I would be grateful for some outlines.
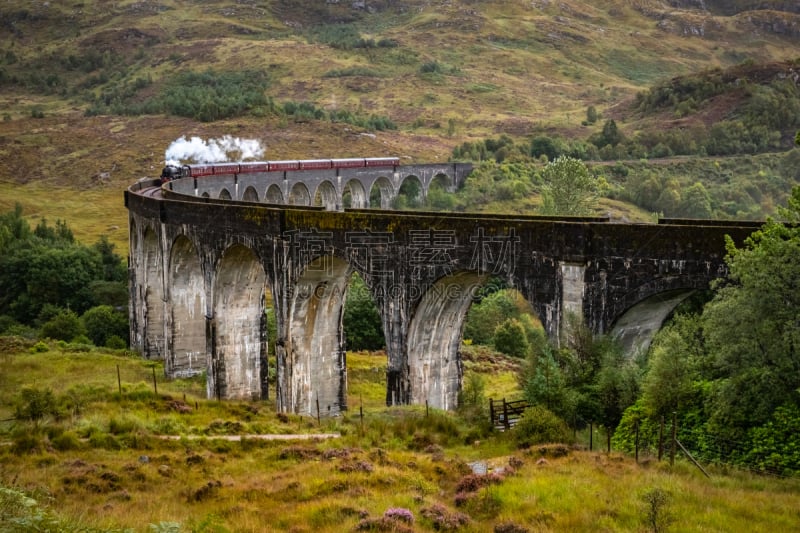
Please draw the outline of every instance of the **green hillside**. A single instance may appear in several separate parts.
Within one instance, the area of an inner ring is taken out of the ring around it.
[[[448,160],[457,146],[507,134],[521,144],[540,134],[586,143],[611,118],[628,139],[645,139],[623,154],[612,151],[600,154],[605,160],[685,154],[656,135],[711,126],[716,120],[734,115],[748,99],[764,97],[761,92],[699,95],[664,106],[646,107],[647,95],[702,72],[723,72],[742,66],[783,65],[783,71],[796,69],[800,17],[793,2],[672,2],[670,6],[654,1],[534,1],[372,2],[288,1],[30,2],[11,0],[0,5],[0,210],[20,202],[29,216],[65,217],[80,239],[92,241],[104,233],[122,250],[126,248],[125,216],[119,191],[135,180],[158,173],[166,146],[183,134],[210,138],[228,135],[258,139],[266,146],[265,158],[393,154],[415,162]],[[769,196],[769,201],[748,200],[743,210],[716,209],[717,216],[763,216],[771,203],[781,203],[786,191],[776,196],[760,187],[757,197]],[[789,150],[791,123],[784,121],[780,136],[770,136],[757,151]],[[769,173],[780,162],[767,162],[756,170]],[[598,120],[586,122],[590,107]],[[795,177],[780,174],[778,181],[792,181]],[[748,152],[753,142],[743,142],[742,152]],[[703,171],[687,181],[703,180]]]

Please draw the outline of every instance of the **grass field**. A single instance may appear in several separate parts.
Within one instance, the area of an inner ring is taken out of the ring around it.
[[[648,457],[636,464],[631,457],[557,444],[517,449],[512,433],[486,433],[461,415],[410,406],[387,408],[383,403],[385,356],[378,353],[348,353],[350,410],[343,416],[328,420],[276,414],[272,402],[221,402],[205,400],[203,379],[164,381],[160,364],[119,352],[79,351],[62,344],[34,354],[27,344],[4,339],[0,365],[0,487],[0,508],[24,494],[36,501],[39,519],[7,512],[0,516],[0,526],[7,527],[14,516],[24,524],[55,524],[63,531],[256,531],[335,532],[360,530],[383,531],[654,531],[653,522],[668,532],[792,531],[800,527],[800,485],[796,479],[778,479],[713,469],[711,480],[680,458],[673,467]],[[487,394],[513,394],[514,361],[477,356],[466,367],[484,378]],[[52,392],[61,407],[60,414],[33,422],[13,421],[14,405],[19,405],[22,387]],[[254,435],[339,433],[338,439],[261,440]],[[489,475],[474,475],[470,463],[478,463]],[[226,440],[222,436],[243,436],[240,441]],[[154,394],[153,369],[159,394]]]

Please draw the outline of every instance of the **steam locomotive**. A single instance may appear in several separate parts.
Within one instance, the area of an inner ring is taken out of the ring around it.
[[[318,159],[308,160],[293,160],[229,163],[199,164],[177,166],[173,165],[168,165],[163,168],[160,178],[162,184],[177,179],[191,177],[195,178],[212,175],[222,175],[287,171],[318,170],[369,167],[395,167],[401,164],[398,157],[377,157],[375,158]]]

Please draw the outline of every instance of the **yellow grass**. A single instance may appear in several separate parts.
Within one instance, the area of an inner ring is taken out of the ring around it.
[[[49,353],[5,353],[0,359],[0,398],[4,407],[12,404],[22,384],[52,389],[57,396],[80,385],[107,390],[103,400],[86,402],[82,412],[60,422],[49,418],[36,425],[0,423],[0,485],[28,492],[60,520],[106,530],[124,528],[146,532],[151,524],[179,523],[183,532],[212,527],[219,531],[287,531],[328,532],[353,531],[362,519],[378,520],[389,508],[407,508],[414,516],[413,532],[437,531],[442,528],[422,514],[436,504],[453,516],[461,512],[468,522],[460,531],[490,532],[499,524],[512,522],[531,531],[647,531],[645,494],[658,489],[669,497],[663,511],[671,520],[669,531],[703,532],[752,531],[790,531],[800,528],[800,487],[799,482],[712,470],[709,480],[680,457],[673,468],[646,457],[638,465],[629,457],[558,446],[538,446],[516,451],[510,434],[499,433],[480,440],[464,441],[469,428],[454,415],[410,407],[388,409],[375,403],[368,406],[363,424],[356,409],[318,426],[316,420],[294,416],[279,419],[271,402],[217,402],[202,399],[202,383],[159,380],[159,399],[150,393],[151,362],[105,353],[74,353],[54,347]],[[47,445],[32,453],[14,453],[17,427],[46,441],[56,428],[86,436],[77,449],[59,451]],[[369,383],[384,387],[383,355],[352,352],[347,359],[350,373],[367,372],[351,382],[351,397]],[[248,433],[265,428],[277,433],[341,432],[339,439],[288,442],[247,439],[237,443],[212,438],[219,433]],[[458,489],[470,472],[469,461],[481,461],[500,476],[497,483],[471,490]],[[161,440],[157,427],[181,427],[184,435],[210,435],[204,440]],[[88,430],[114,438],[121,449],[92,445]],[[491,369],[484,374],[489,390],[502,390],[504,378]],[[171,402],[181,401],[186,390],[190,411],[182,414],[170,408]],[[121,367],[124,396],[116,394],[116,365]],[[132,428],[112,435],[113,424]],[[0,415],[6,419],[11,411],[6,407]]]

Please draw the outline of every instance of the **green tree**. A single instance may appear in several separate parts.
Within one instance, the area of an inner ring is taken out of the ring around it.
[[[358,274],[354,274],[350,282],[345,303],[343,325],[347,342],[347,348],[351,350],[377,350],[385,347],[385,338],[380,317],[371,293],[363,280]]]
[[[594,135],[588,140],[600,149],[606,146],[614,147],[623,142],[625,138],[621,131],[617,127],[616,123],[613,119],[609,119],[604,124],[601,132]]]
[[[97,346],[106,346],[110,338],[115,337],[123,340],[127,346],[129,331],[128,320],[126,315],[107,305],[102,305],[91,308],[82,315],[81,319],[88,337]]]
[[[85,335],[85,329],[78,316],[74,311],[67,309],[59,309],[56,313],[44,322],[41,328],[41,337],[59,340],[70,341],[81,335]]]
[[[493,338],[493,342],[495,349],[512,357],[525,357],[529,350],[529,344],[524,326],[517,318],[508,318],[496,327]]]
[[[472,422],[485,424],[488,419],[487,408],[487,401],[485,393],[486,385],[486,381],[482,373],[469,371],[464,375],[463,386],[459,393],[458,411],[468,420]]]
[[[574,438],[563,420],[542,405],[536,405],[526,409],[520,421],[513,429],[513,434],[519,448],[542,443],[571,443]]]
[[[633,361],[627,359],[619,348],[610,344],[605,344],[606,349],[601,367],[598,373],[593,390],[599,410],[597,421],[607,428],[609,437],[618,425],[623,415],[624,411],[636,401],[639,391],[639,373],[638,368]]]
[[[10,316],[21,324],[33,325],[47,304],[72,310],[79,314],[100,302],[124,307],[127,301],[127,268],[120,257],[114,253],[113,246],[104,238],[90,248],[75,241],[71,230],[60,220],[50,227],[43,218],[33,231],[23,217],[21,207],[17,205],[14,211],[0,215],[0,314]]]
[[[489,281],[490,286],[486,286],[487,291],[494,290],[479,301],[471,306],[465,320],[463,338],[468,339],[477,344],[489,345],[493,344],[496,329],[508,319],[514,319],[518,321],[525,333],[525,337],[528,343],[532,342],[537,333],[541,328],[533,316],[531,306],[519,292],[513,289],[497,289],[499,280]]]
[[[594,124],[599,118],[599,116],[595,107],[590,105],[587,109],[587,113],[586,120],[588,124]]]
[[[561,156],[549,163],[542,171],[541,177],[544,184],[542,188],[543,204],[541,213],[551,215],[576,216],[589,215],[596,202],[598,194],[597,179],[591,175],[585,164],[580,160],[567,156]]]
[[[127,267],[120,256],[114,251],[115,245],[109,242],[107,236],[103,235],[91,248],[99,254],[101,267],[101,279],[105,281],[116,282],[124,282],[127,278]]]
[[[562,154],[562,147],[558,141],[547,135],[540,135],[535,137],[531,140],[530,151],[530,155],[533,157],[538,158],[543,155],[545,155],[549,161],[555,160],[558,156]]]
[[[698,314],[677,314],[667,326],[657,334],[651,346],[648,357],[647,371],[642,384],[642,399],[648,410],[649,415],[656,419],[662,416],[667,417],[674,412],[681,413],[694,406],[696,394],[696,384],[704,380],[702,364],[705,358],[702,333]]]
[[[574,396],[567,387],[563,373],[556,360],[553,346],[548,343],[537,353],[531,353],[526,360],[521,375],[521,383],[525,399],[532,405],[542,405],[564,419],[571,419],[574,412],[575,402]]]
[[[707,306],[703,316],[704,333],[709,352],[714,356],[715,369],[721,377],[716,383],[712,406],[712,423],[720,431],[741,435],[747,428],[764,424],[779,406],[789,403],[799,404],[798,391],[800,384],[800,286],[800,187],[796,187],[789,198],[788,207],[779,210],[786,223],[770,220],[746,240],[743,248],[737,248],[729,238],[727,243],[729,275],[728,282],[719,286],[716,296]]]
[[[683,196],[679,209],[679,214],[686,217],[697,218],[712,218],[713,212],[710,195],[701,182],[696,182],[687,188]]]

